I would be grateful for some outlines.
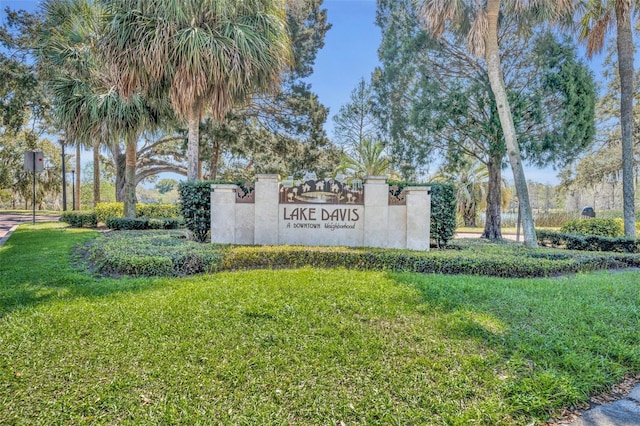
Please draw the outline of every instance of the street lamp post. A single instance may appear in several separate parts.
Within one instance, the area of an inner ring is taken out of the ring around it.
[[[75,183],[75,169],[73,168],[71,169],[72,177],[72,210],[76,211],[76,202]]]
[[[67,211],[66,185],[66,178],[65,161],[66,163],[65,154],[65,141],[64,137],[59,137],[59,143],[61,144],[62,154],[61,153],[62,159],[62,201],[63,211]]]

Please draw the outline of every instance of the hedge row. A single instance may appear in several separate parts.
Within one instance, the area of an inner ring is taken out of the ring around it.
[[[134,218],[121,218],[111,217],[106,220],[106,227],[115,230],[138,230],[161,229],[178,229],[183,222],[181,219],[169,218],[150,218],[146,217]]]
[[[640,267],[640,256],[620,253],[595,254],[579,253],[546,249],[530,250],[511,246],[503,248],[488,245],[483,250],[473,247],[457,250],[436,250],[428,252],[403,250],[351,248],[343,247],[262,246],[228,246],[209,244],[205,245],[186,240],[182,234],[125,231],[106,235],[95,240],[88,251],[92,269],[104,274],[121,274],[141,276],[162,275],[181,275],[208,272],[264,268],[272,269],[305,267],[341,267],[353,269],[414,272],[423,273],[463,274],[518,278],[529,277],[542,277],[607,268]]]
[[[564,234],[589,235],[599,236],[603,237],[616,238],[624,236],[622,221],[618,219],[577,219],[566,222],[559,231]]]
[[[90,211],[66,211],[61,214],[59,221],[64,222],[68,224],[73,227],[88,227],[93,228],[97,226],[98,221],[95,213]]]
[[[581,235],[566,233],[543,230],[536,230],[538,243],[543,246],[556,248],[563,247],[573,250],[590,251],[598,251],[628,253],[640,253],[640,240],[636,240],[624,238],[612,238],[593,235]],[[589,222],[593,220],[585,220],[585,222]]]
[[[138,203],[136,206],[136,213],[138,217],[159,218],[180,218],[180,206],[176,204],[167,204],[149,203],[151,204]],[[119,218],[123,217],[124,208],[122,202],[115,202],[111,203],[98,203],[94,208],[98,221],[106,224],[107,218]]]
[[[88,245],[88,250],[84,251],[89,254],[87,258],[91,270],[106,275],[155,276],[177,276],[201,273],[211,270],[213,265],[217,265],[220,261],[220,253],[211,245],[205,245],[185,239],[184,232],[176,231],[164,231],[160,233],[153,231],[140,232],[134,231],[119,231],[121,232],[104,234]]]

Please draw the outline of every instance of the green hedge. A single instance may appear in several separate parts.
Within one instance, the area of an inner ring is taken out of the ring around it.
[[[228,270],[296,268],[305,266],[334,268],[341,267],[353,269],[431,273],[481,275],[503,277],[542,277],[607,268],[640,267],[640,256],[626,253],[587,253],[545,248],[536,250],[526,249],[518,245],[493,245],[488,242],[450,250],[421,251],[332,247],[276,246],[236,246],[209,244],[199,244],[185,239],[184,235],[150,231],[123,231],[116,233],[111,233],[93,241],[89,251],[93,270],[109,274],[150,275],[177,275]]]
[[[566,222],[561,228],[559,232],[566,234],[585,235],[591,235],[614,238],[621,237],[625,234],[624,233],[621,222],[615,219],[602,219],[593,218],[589,219],[577,219]]]
[[[212,181],[188,181],[179,183],[178,189],[181,200],[180,205],[181,213],[184,218],[185,224],[196,242],[205,242],[209,234],[211,222],[211,189]]]
[[[234,184],[247,190],[244,182],[236,181],[227,181],[217,180],[215,181],[189,181],[180,183],[178,189],[181,199],[180,206],[180,210],[186,226],[195,241],[202,242],[207,241],[209,235],[211,223],[211,184]]]
[[[183,223],[181,219],[171,218],[148,218],[144,217],[134,218],[121,218],[111,217],[106,219],[106,226],[113,230],[137,230],[160,229],[176,229]]]
[[[431,208],[430,231],[431,237],[436,243],[438,247],[444,246],[454,237],[457,224],[456,213],[456,193],[454,185],[442,183],[416,183],[401,181],[389,181],[390,186],[398,186],[399,191],[408,186],[431,186]]]
[[[98,221],[95,212],[86,211],[66,211],[61,214],[59,221],[67,223],[71,226],[80,228],[83,227],[88,227],[93,228],[97,227]]]
[[[143,203],[138,203],[136,206],[136,213],[138,217],[156,218],[158,219],[173,218],[177,219],[180,218],[180,206],[176,204],[169,204],[151,203],[147,204]],[[94,209],[97,217],[98,221],[106,224],[108,218],[123,218],[123,203],[119,202],[113,202],[111,203],[98,203]]]
[[[636,240],[624,238],[615,238],[603,237],[595,235],[581,235],[543,230],[536,230],[538,243],[543,246],[552,247],[564,247],[571,250],[615,252],[626,253],[640,253],[640,240]],[[584,220],[590,221],[595,219]]]
[[[104,234],[87,246],[88,259],[91,269],[96,272],[107,275],[156,276],[177,276],[195,274],[209,271],[216,265],[220,263],[218,247],[208,244],[200,244],[193,241],[188,241],[184,236],[184,231],[124,231]]]

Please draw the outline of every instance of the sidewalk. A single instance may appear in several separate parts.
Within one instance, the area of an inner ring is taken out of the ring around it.
[[[633,389],[627,396],[617,400],[596,406],[584,412],[581,416],[569,423],[564,423],[573,426],[640,426],[640,385],[636,385]]]

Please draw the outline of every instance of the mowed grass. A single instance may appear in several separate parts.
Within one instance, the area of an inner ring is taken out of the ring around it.
[[[550,279],[513,279],[312,269],[236,272],[176,279],[96,278],[72,267],[72,247],[95,236],[94,231],[60,229],[55,225],[23,225],[0,250],[0,424],[319,424],[484,424],[488,425],[541,423],[568,405],[580,403],[629,374],[640,372],[640,272],[597,273]]]

